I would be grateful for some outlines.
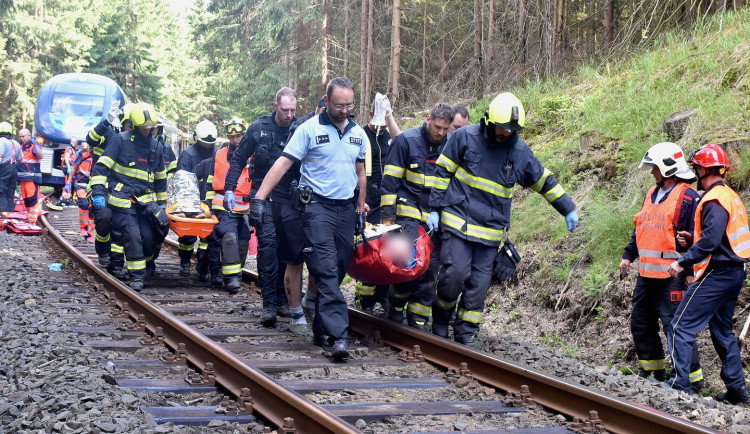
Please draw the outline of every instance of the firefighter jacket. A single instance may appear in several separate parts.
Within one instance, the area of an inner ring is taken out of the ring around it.
[[[436,162],[447,141],[448,135],[438,144],[431,143],[429,139],[426,124],[407,130],[392,140],[381,184],[381,219],[388,220],[394,220],[398,218],[407,218],[425,223],[430,212],[429,201],[430,193],[435,181]]]
[[[145,205],[151,202],[162,202],[167,200],[167,193],[166,172],[164,164],[163,148],[159,146],[155,138],[142,136],[135,130],[114,135],[101,157],[93,166],[91,180],[92,195],[108,195],[108,204],[116,209],[134,212],[133,203]]]
[[[634,216],[636,244],[638,249],[639,263],[639,274],[644,277],[666,279],[671,278],[668,269],[670,264],[681,257],[675,237],[678,230],[686,230],[679,227],[681,213],[683,207],[692,209],[693,197],[698,195],[690,184],[683,182],[679,182],[668,192],[661,202],[654,203],[655,192],[659,187],[654,185],[649,191],[643,203],[641,211]],[[686,195],[689,190],[691,195]]]
[[[41,146],[33,141],[28,142],[30,143],[21,144],[21,159],[17,161],[18,181],[32,181],[38,184],[42,184],[41,165],[41,157],[37,156],[39,150],[41,150]]]
[[[727,259],[738,262],[743,262],[750,258],[750,231],[748,227],[748,219],[746,210],[741,200],[735,191],[723,184],[715,184],[705,192],[698,205],[695,217],[695,243],[688,252],[694,251],[701,246],[700,240],[703,235],[703,227],[709,223],[702,212],[714,202],[721,206],[727,213],[727,222],[721,238],[721,242],[716,245],[720,248],[722,244],[728,243],[731,250],[730,255]],[[710,252],[698,262],[693,263],[693,271],[697,281],[709,266],[713,256]]]
[[[206,159],[211,158],[215,155],[216,151],[214,147],[205,147],[198,144],[194,144],[185,149],[180,155],[177,164],[177,170],[185,170],[189,172],[193,172],[194,168],[202,161]]]
[[[108,121],[104,119],[91,130],[87,135],[86,140],[92,150],[93,158],[93,163],[95,164],[115,135],[117,134],[114,129]]]
[[[82,150],[77,155],[73,163],[73,167],[77,164],[78,168],[73,178],[76,185],[76,189],[81,188],[86,188],[90,178],[93,162],[92,153],[87,150]]]
[[[219,149],[214,157],[214,162],[212,166],[212,172],[209,176],[211,180],[213,191],[212,203],[211,208],[214,210],[225,211],[224,204],[224,195],[226,184],[226,178],[229,170],[231,158],[237,151],[228,146]],[[250,177],[250,167],[253,162],[249,159],[241,173],[238,180],[237,185],[234,189],[236,204],[233,213],[246,213],[249,211],[251,187],[252,185]]]
[[[168,174],[174,173],[177,169],[177,159],[173,150],[161,137],[157,137],[157,140],[163,148],[164,161],[166,173]]]
[[[575,209],[575,205],[550,171],[544,168],[528,146],[517,134],[513,134],[505,143],[492,145],[479,124],[473,124],[460,129],[453,133],[438,159],[434,183],[429,202],[431,209],[441,209],[441,228],[469,241],[494,246],[499,245],[503,238],[503,233],[510,227],[511,198],[515,184],[531,189],[540,194],[563,216]]]

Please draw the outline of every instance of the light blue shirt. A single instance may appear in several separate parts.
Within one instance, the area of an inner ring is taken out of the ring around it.
[[[20,144],[13,139],[10,139],[6,137],[0,137],[0,155],[2,155],[2,158],[0,158],[0,164],[4,164],[10,161],[13,156],[14,144],[15,146],[15,155],[14,159],[17,160],[21,158],[21,148]]]
[[[301,176],[299,186],[309,186],[315,193],[328,199],[343,200],[352,198],[358,179],[356,171],[356,162],[364,162],[367,148],[367,136],[362,128],[350,120],[342,133],[331,123],[326,113],[324,112],[303,123],[296,131],[283,151],[283,155],[301,163]]]

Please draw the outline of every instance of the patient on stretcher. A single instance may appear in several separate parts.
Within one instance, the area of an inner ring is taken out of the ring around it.
[[[413,241],[403,234],[395,234],[387,236],[385,239],[384,247],[380,254],[390,259],[397,268],[410,269],[416,265],[416,249]]]

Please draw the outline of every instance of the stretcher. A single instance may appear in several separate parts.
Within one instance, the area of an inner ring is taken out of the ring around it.
[[[207,205],[201,203],[201,208],[205,214],[200,218],[191,218],[172,213],[178,204],[171,205],[166,209],[169,222],[169,228],[179,236],[196,236],[204,238],[210,235],[218,221],[215,215],[211,215],[210,211]]]
[[[36,225],[32,224],[27,221],[17,219],[13,218],[4,218],[2,221],[2,226],[7,232],[16,234],[20,235],[31,236],[40,235],[42,231],[42,228]],[[9,213],[12,214],[17,214],[15,213]]]
[[[404,283],[416,279],[426,272],[429,267],[431,254],[434,246],[430,236],[420,225],[419,230],[419,237],[414,241],[416,264],[409,268],[401,268],[394,264],[386,255],[382,254],[389,234],[400,231],[401,227],[397,225],[373,225],[366,228],[363,237],[359,235],[355,241],[355,248],[348,269],[348,274],[355,279],[372,284],[383,285]]]

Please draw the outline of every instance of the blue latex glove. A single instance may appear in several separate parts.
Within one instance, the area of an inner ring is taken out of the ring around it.
[[[101,210],[105,208],[106,204],[106,198],[102,195],[94,195],[92,199],[92,203],[95,210]]]
[[[426,223],[429,230],[435,230],[438,228],[440,219],[439,214],[437,211],[432,211],[434,212],[431,212],[428,218]]]
[[[236,206],[236,200],[235,195],[233,191],[226,191],[224,196],[225,202],[229,211],[233,211]]]
[[[573,210],[568,213],[565,217],[566,222],[567,224],[568,230],[572,232],[575,230],[578,225],[579,219],[578,215],[575,210]]]
[[[72,186],[70,182],[66,184],[63,191],[66,193],[71,193],[72,187]]]

